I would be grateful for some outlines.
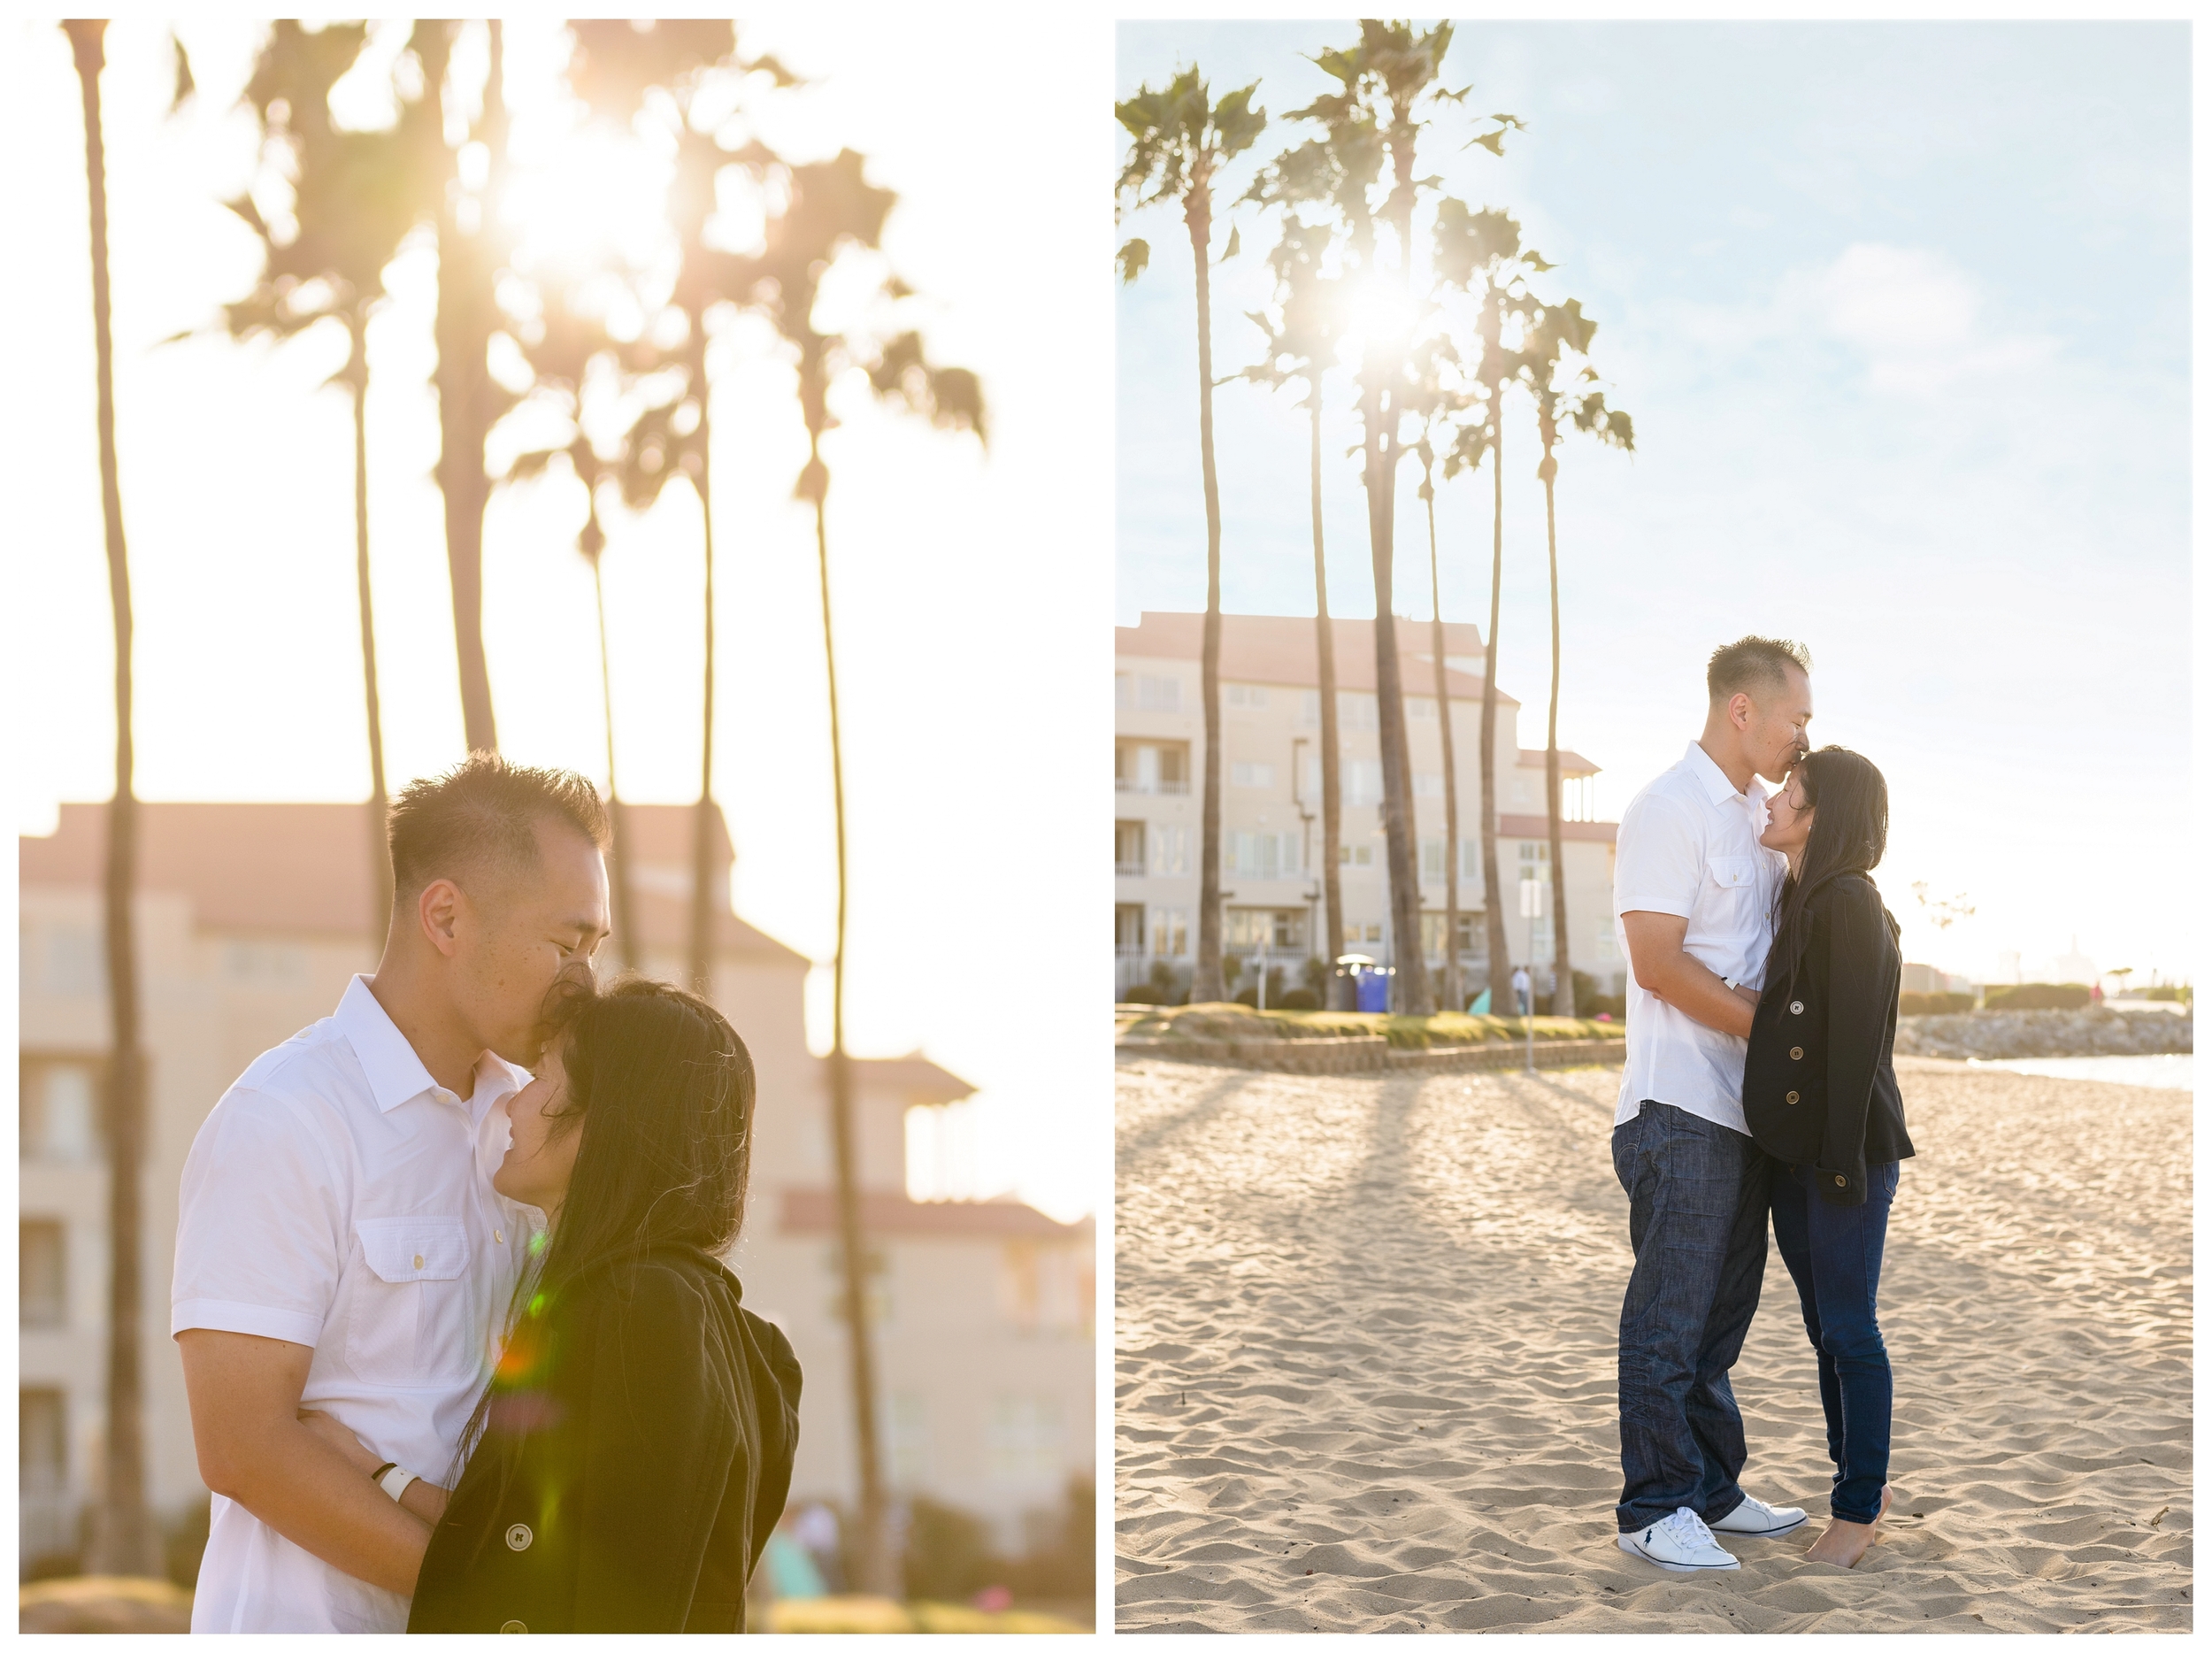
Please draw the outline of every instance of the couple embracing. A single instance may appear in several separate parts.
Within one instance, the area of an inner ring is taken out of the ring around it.
[[[1775,1537],[1806,1524],[1803,1510],[1768,1504],[1743,1489],[1747,1443],[1729,1378],[1758,1304],[1770,1227],[1793,1282],[1816,1358],[1833,1475],[1829,1524],[1807,1555],[1847,1568],[1862,1559],[1886,1509],[1893,1376],[1875,1311],[1886,1229],[1901,1159],[1912,1157],[1892,1059],[1901,966],[1896,928],[1870,875],[1886,850],[1886,784],[1872,763],[1839,746],[1811,751],[1805,731],[1813,711],[1808,654],[1796,644],[1749,636],[1717,650],[1709,665],[1707,725],[1679,763],[1645,788],[1622,814],[1614,903],[1629,970],[1626,1062],[1611,1143],[1617,1173],[1628,1196],[1634,1264],[1620,1319],[1618,1377],[1624,1489],[1617,1511],[1619,1548],[1674,1572],[1736,1570],[1740,1564],[1723,1541]]]
[[[388,816],[395,905],[376,973],[354,978],[333,1014],[256,1060],[216,1104],[195,1138],[183,1175],[172,1306],[199,1465],[214,1498],[192,1614],[195,1632],[741,1631],[746,1583],[785,1503],[795,1449],[800,1369],[782,1333],[741,1306],[739,1283],[721,1261],[743,1219],[756,1086],[749,1054],[723,1016],[699,996],[638,978],[598,988],[589,961],[609,930],[605,815],[588,781],[478,754],[448,775],[406,788]]]

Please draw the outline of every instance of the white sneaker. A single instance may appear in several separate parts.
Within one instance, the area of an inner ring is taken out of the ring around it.
[[[1696,1572],[1740,1569],[1739,1560],[1720,1547],[1702,1520],[1686,1506],[1661,1521],[1637,1530],[1618,1534],[1619,1549],[1642,1557],[1670,1572]]]
[[[1801,1508],[1772,1506],[1747,1495],[1740,1505],[1726,1516],[1709,1524],[1709,1532],[1769,1537],[1793,1530],[1807,1522],[1807,1516]]]

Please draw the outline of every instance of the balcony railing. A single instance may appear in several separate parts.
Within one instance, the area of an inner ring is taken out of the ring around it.
[[[1146,865],[1141,860],[1133,861],[1118,859],[1116,863],[1116,874],[1119,877],[1136,877],[1144,875],[1146,872]]]
[[[1187,796],[1190,790],[1189,781],[1183,780],[1158,780],[1148,784],[1133,778],[1117,776],[1115,782],[1116,791],[1120,792],[1171,796]]]

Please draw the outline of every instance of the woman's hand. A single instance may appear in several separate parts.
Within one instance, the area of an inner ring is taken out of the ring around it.
[[[340,1453],[349,1465],[365,1475],[373,1474],[383,1461],[358,1440],[350,1429],[329,1414],[311,1409],[301,1409],[297,1414],[299,1422]]]

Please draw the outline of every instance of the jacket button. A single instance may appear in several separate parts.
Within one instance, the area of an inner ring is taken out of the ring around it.
[[[532,1543],[534,1535],[530,1528],[526,1525],[518,1523],[510,1526],[505,1533],[505,1542],[510,1549],[518,1552],[526,1549]]]
[[[1792,1001],[1789,1007],[1792,1014],[1802,1014],[1804,1006],[1801,1001]]]
[[[527,1632],[527,1626],[524,1622],[518,1619],[510,1619],[500,1626],[500,1634],[524,1634]]]
[[[1847,1179],[1844,1176],[1839,1175],[1834,1178],[1835,1185],[1840,1188],[1847,1187]]]
[[[1790,1056],[1793,1060],[1802,1060],[1803,1053],[1802,1047],[1791,1047]]]
[[[1800,1099],[1800,1094],[1793,1089],[1786,1093],[1786,1102],[1793,1105],[1798,1103]]]

